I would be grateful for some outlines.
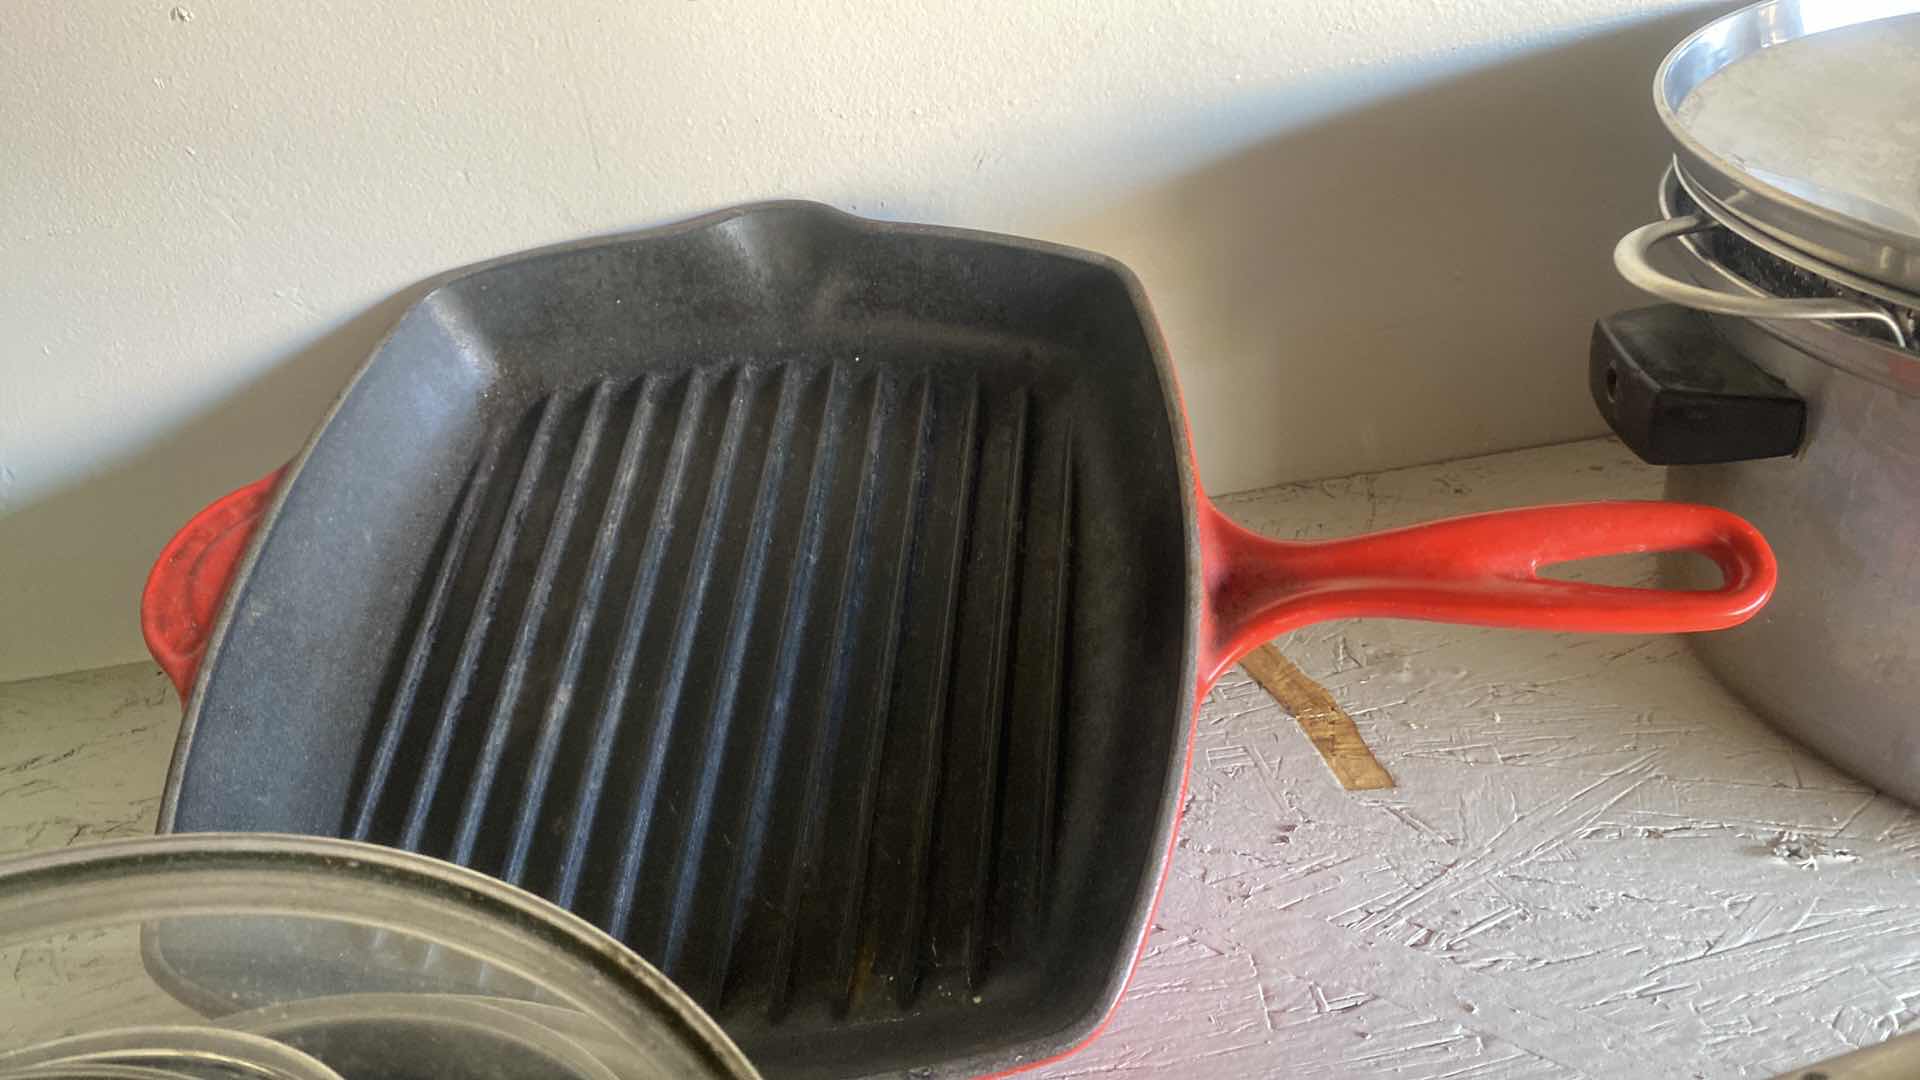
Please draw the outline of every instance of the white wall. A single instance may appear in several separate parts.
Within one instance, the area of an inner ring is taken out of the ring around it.
[[[288,456],[420,278],[488,256],[770,195],[812,196],[869,215],[956,223],[1060,239],[1117,254],[1143,274],[1178,359],[1206,483],[1221,492],[1596,433],[1580,378],[1591,317],[1630,300],[1606,264],[1613,238],[1647,212],[1661,150],[1646,91],[1657,57],[1706,11],[1670,0],[1191,0],[994,3],[726,0],[365,0],[13,0],[0,27],[0,679],[137,658],[136,595],[153,552],[198,505]]]

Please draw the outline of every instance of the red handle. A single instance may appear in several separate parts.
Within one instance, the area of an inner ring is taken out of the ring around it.
[[[183,703],[189,695],[229,582],[284,470],[280,469],[215,501],[193,517],[162,550],[148,578],[141,602],[141,626],[149,651],[176,686]]]
[[[1203,501],[1199,532],[1210,607],[1203,621],[1202,690],[1258,644],[1306,623],[1349,617],[1402,618],[1515,628],[1581,632],[1661,633],[1723,629],[1750,618],[1770,599],[1778,568],[1769,545],[1754,527],[1736,515],[1712,507],[1666,502],[1603,502],[1497,511],[1345,539],[1318,542],[1278,541],[1247,531]],[[1536,572],[1543,566],[1606,555],[1691,550],[1713,558],[1725,579],[1717,590],[1692,591],[1631,588],[1542,579]]]

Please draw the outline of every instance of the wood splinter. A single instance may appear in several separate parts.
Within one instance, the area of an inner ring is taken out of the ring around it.
[[[1336,778],[1348,790],[1376,790],[1394,787],[1394,780],[1374,756],[1351,718],[1326,689],[1305,674],[1271,644],[1258,647],[1242,659],[1242,667],[1296,720]]]

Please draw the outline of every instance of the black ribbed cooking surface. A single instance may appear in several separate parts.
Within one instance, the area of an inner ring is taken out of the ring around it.
[[[928,994],[973,994],[993,975],[996,957],[1031,940],[1044,914],[1060,806],[1074,523],[1073,426],[1068,410],[1021,383],[960,368],[884,366],[848,361],[739,362],[555,392],[493,431],[470,471],[391,665],[378,721],[369,726],[342,833],[457,861],[532,889],[607,929],[724,1017],[751,1012],[775,1024],[797,1007],[877,1016]]]

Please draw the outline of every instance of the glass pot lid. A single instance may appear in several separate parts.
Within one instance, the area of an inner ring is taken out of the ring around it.
[[[503,882],[426,857],[347,841],[254,834],[183,834],[101,844],[0,860],[0,969],[14,974],[0,985],[0,1080],[206,1080],[243,1077],[306,1080],[433,1077],[552,1078],[754,1077],[755,1072],[718,1027],[655,969],[584,921]]]

